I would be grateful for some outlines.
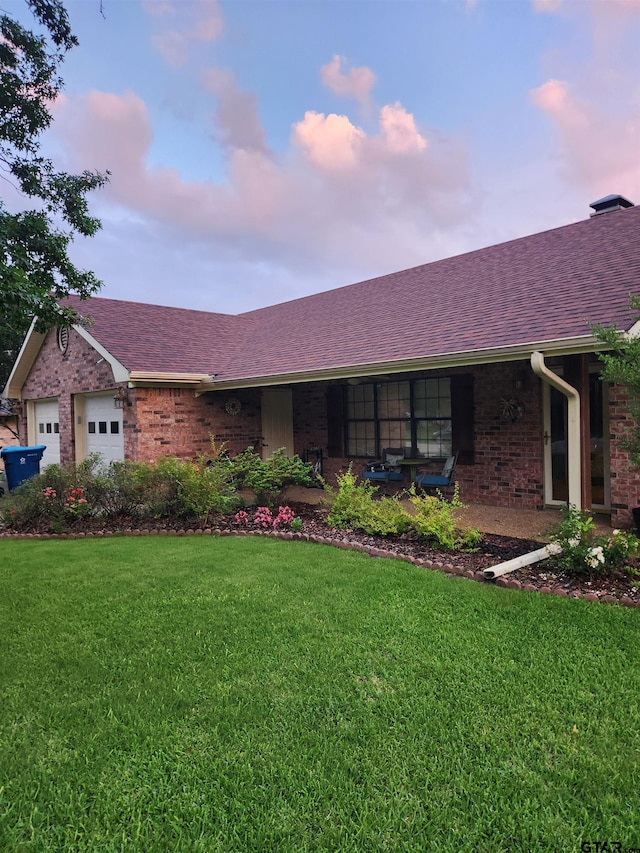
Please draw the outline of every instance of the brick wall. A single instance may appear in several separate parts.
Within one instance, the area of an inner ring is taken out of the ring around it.
[[[610,387],[609,397],[610,466],[611,470],[611,518],[613,526],[628,526],[632,520],[631,509],[640,506],[640,471],[632,466],[629,456],[621,442],[630,436],[633,425],[628,412],[625,395],[618,386]]]
[[[465,501],[532,509],[543,506],[543,485],[541,383],[525,363],[515,362],[510,364],[480,366],[470,371],[474,377],[475,464],[458,466],[455,479],[460,485],[461,498]],[[327,458],[327,427],[326,382],[307,385],[294,386],[294,429],[295,451],[300,454],[306,449],[317,446],[323,448],[325,477],[332,483],[337,472],[346,468],[351,460],[355,472],[361,472],[365,459]],[[504,400],[513,398],[524,405],[522,417],[515,422],[503,416]],[[430,372],[428,376],[451,375],[457,371]]]
[[[22,402],[57,396],[59,404],[60,444],[61,462],[65,464],[75,461],[75,435],[72,410],[72,398],[74,394],[113,389],[116,385],[111,367],[88,342],[74,330],[70,330],[68,347],[65,353],[60,352],[57,342],[57,334],[54,329],[47,335],[30,373],[22,389]],[[27,444],[26,405],[23,404],[19,427],[21,442]],[[128,426],[125,421],[124,430],[126,438]]]
[[[226,448],[233,456],[252,444],[259,453],[261,441],[260,392],[253,390],[238,392],[232,395],[227,392],[210,392],[197,397],[192,389],[160,388],[136,388],[131,391],[133,405],[131,410],[134,421],[129,442],[125,432],[125,456],[134,459],[152,461],[163,455],[172,455],[192,460],[201,454],[206,456],[211,450],[211,435],[215,436],[216,443],[225,443]],[[227,414],[224,404],[231,395],[235,397],[241,401],[241,412],[236,415]]]

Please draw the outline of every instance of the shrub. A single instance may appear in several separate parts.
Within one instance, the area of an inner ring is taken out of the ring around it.
[[[240,527],[252,527],[263,530],[282,528],[300,529],[302,525],[301,519],[295,518],[293,510],[287,506],[280,506],[275,517],[269,507],[261,506],[256,509],[252,518],[246,511],[242,510],[238,511],[234,517],[234,523]],[[299,525],[295,523],[299,521]]]
[[[611,536],[597,536],[593,519],[589,514],[572,505],[563,510],[563,519],[550,536],[551,541],[560,546],[563,551],[551,559],[552,564],[572,574],[581,575],[596,575],[609,576],[624,567],[627,562],[638,554],[640,542],[632,532],[613,530]]]
[[[349,465],[348,471],[337,475],[337,492],[325,485],[325,489],[330,505],[327,521],[330,525],[343,529],[353,528],[362,530],[373,535],[383,535],[400,534],[407,531],[410,525],[409,515],[400,503],[399,497],[385,498],[373,500],[378,488],[367,481],[359,481]]]
[[[46,467],[43,472],[22,483],[10,496],[3,500],[1,515],[2,520],[9,530],[35,530],[45,532],[61,532],[76,522],[94,514],[98,511],[98,507],[89,489],[95,459],[91,459],[79,466],[63,466],[55,464]]]
[[[239,486],[244,486],[255,491],[258,503],[271,507],[275,506],[285,487],[289,485],[303,485],[308,486],[312,484],[311,466],[301,460],[299,456],[288,457],[285,450],[281,448],[275,451],[269,459],[263,460],[255,452],[253,447],[249,447],[231,460],[231,467],[232,475]]]
[[[437,496],[418,494],[413,483],[408,493],[410,502],[415,510],[411,520],[411,525],[420,538],[431,541],[448,550],[460,549],[469,551],[477,547],[482,539],[480,532],[474,529],[461,529],[456,526],[453,510],[464,506],[459,497],[459,489],[456,483],[451,501],[449,501],[438,491]]]

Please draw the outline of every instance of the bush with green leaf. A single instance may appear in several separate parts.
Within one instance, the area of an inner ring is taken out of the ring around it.
[[[255,491],[258,503],[272,507],[277,504],[286,486],[291,485],[311,486],[312,482],[311,466],[303,461],[298,455],[288,457],[284,448],[277,449],[269,459],[264,460],[255,452],[253,446],[246,449],[231,460],[233,475],[239,486],[243,486]]]
[[[406,532],[410,525],[410,517],[400,502],[400,496],[373,499],[379,489],[368,481],[359,481],[350,465],[347,471],[337,475],[337,491],[325,485],[325,489],[330,507],[327,520],[330,525],[343,529],[357,529],[373,535],[396,535]]]
[[[615,529],[610,536],[596,534],[595,524],[590,514],[571,506],[563,509],[563,519],[550,536],[550,540],[561,548],[561,552],[550,559],[552,564],[571,574],[590,576],[594,575],[609,576],[627,566],[628,562],[636,557],[640,549],[640,541],[632,532]]]
[[[469,551],[478,547],[482,540],[480,532],[474,529],[462,529],[457,526],[453,511],[465,507],[459,498],[459,487],[456,483],[452,497],[449,501],[439,491],[435,496],[417,492],[414,483],[408,491],[409,500],[415,513],[411,516],[411,526],[421,539],[430,541],[447,550],[459,549]]]

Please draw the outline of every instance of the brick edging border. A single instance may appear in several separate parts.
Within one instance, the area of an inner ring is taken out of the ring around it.
[[[202,535],[225,536],[257,536],[281,539],[287,541],[306,541],[363,553],[376,557],[400,560],[416,566],[433,570],[450,575],[462,577],[479,582],[493,584],[504,588],[515,589],[566,598],[580,599],[632,608],[640,608],[640,599],[636,601],[628,596],[617,597],[612,595],[599,596],[595,593],[576,590],[569,593],[563,589],[554,589],[548,585],[540,587],[501,575],[494,582],[486,579],[482,570],[475,571],[439,561],[418,558],[346,540],[298,532],[282,531],[239,530],[235,531],[216,528],[191,528],[183,530],[169,530],[158,528],[147,530],[128,528],[118,532],[104,531],[82,533],[44,534],[14,533],[0,532],[0,539],[29,540],[62,540],[114,538],[128,536],[181,536]]]

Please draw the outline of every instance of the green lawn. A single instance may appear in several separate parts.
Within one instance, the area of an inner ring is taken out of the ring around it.
[[[0,541],[0,851],[13,851],[261,851],[482,851],[574,851],[585,841],[620,841],[625,847],[640,845],[640,611],[488,587],[396,562],[306,543],[254,538],[137,537],[73,541]]]

